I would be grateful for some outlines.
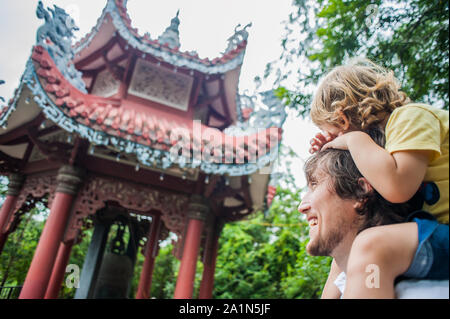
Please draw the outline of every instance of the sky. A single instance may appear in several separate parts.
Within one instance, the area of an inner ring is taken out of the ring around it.
[[[262,78],[267,63],[278,60],[282,52],[281,42],[284,32],[283,21],[287,20],[289,14],[293,9],[291,0],[166,0],[162,1],[150,0],[128,0],[128,10],[133,26],[139,30],[139,35],[149,31],[151,39],[155,39],[170,25],[170,21],[179,9],[181,51],[195,50],[201,58],[207,57],[211,59],[221,56],[227,45],[227,40],[234,32],[235,27],[239,24],[243,26],[251,22],[252,26],[248,29],[249,35],[247,48],[241,71],[239,82],[239,92],[252,94],[272,88],[272,82],[263,80],[258,88],[253,80],[257,76]],[[0,50],[0,79],[5,81],[5,85],[0,85],[0,95],[8,101],[17,87],[34,44],[37,30],[44,22],[36,17],[37,0],[0,0],[0,38],[2,42]],[[294,163],[292,170],[299,188],[306,186],[302,170],[304,160],[308,157],[309,141],[318,130],[311,122],[294,116],[292,111],[289,115],[283,127],[283,143],[293,149],[299,156],[299,163]],[[80,30],[76,32],[76,40],[81,38],[94,27],[107,0],[43,0],[44,7],[53,7],[54,4],[66,10],[74,19]]]

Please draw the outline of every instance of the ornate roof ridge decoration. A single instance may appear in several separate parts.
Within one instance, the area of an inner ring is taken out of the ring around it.
[[[36,14],[39,19],[44,19],[46,23],[38,28],[36,38],[36,43],[42,45],[49,53],[61,72],[68,81],[79,90],[85,93],[87,93],[81,72],[75,69],[73,62],[74,52],[71,39],[74,37],[73,31],[78,30],[73,19],[66,13],[64,9],[54,5],[54,9],[49,8],[45,9],[41,0],[40,2],[39,0]]]
[[[163,45],[167,45],[168,47],[172,49],[180,47],[179,31],[178,29],[180,22],[179,17],[178,19],[179,14],[179,10],[178,10],[175,17],[171,20],[171,22],[170,26],[166,28],[164,32],[158,38],[158,42]]]
[[[228,41],[228,45],[226,49],[224,54],[225,54],[234,50],[237,49],[242,42],[247,41],[249,35],[246,29],[252,26],[252,23],[250,22],[240,30],[238,30],[241,25],[242,24],[238,24],[235,28],[234,33],[227,41]]]
[[[150,54],[166,62],[178,67],[186,67],[207,74],[225,73],[236,68],[242,64],[247,44],[248,33],[246,30],[251,24],[246,25],[242,30],[238,30],[239,24],[235,29],[235,34],[228,39],[229,43],[225,53],[221,56],[210,60],[209,58],[201,59],[195,51],[189,52],[181,52],[178,46],[171,47],[169,43],[162,44],[157,40],[152,40],[149,34],[139,35],[138,30],[132,27],[130,18],[127,11],[125,0],[108,0],[106,6],[96,24],[89,33],[74,45],[75,54],[79,54],[87,47],[88,47],[104,22],[108,14],[111,18],[112,22],[118,33],[132,47],[146,54]]]

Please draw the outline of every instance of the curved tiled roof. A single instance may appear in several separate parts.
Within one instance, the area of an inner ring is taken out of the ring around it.
[[[120,100],[99,97],[81,92],[67,81],[58,69],[48,52],[41,46],[35,46],[31,58],[33,62],[36,76],[43,90],[55,106],[63,113],[65,118],[75,121],[79,125],[106,134],[111,138],[121,139],[132,142],[161,151],[168,151],[179,142],[180,134],[172,134],[177,130],[182,130],[187,136],[188,141],[193,141],[189,145],[191,154],[200,152],[215,147],[231,150],[234,157],[228,167],[246,165],[250,162],[256,162],[261,158],[268,155],[277,148],[281,138],[281,128],[268,128],[246,136],[230,136],[216,129],[200,124],[202,135],[196,137],[191,119],[170,117],[166,118],[154,113],[154,109],[138,110],[121,103]],[[221,153],[222,158],[215,158],[216,163],[224,163],[226,159],[226,153]],[[222,173],[230,173],[226,169]],[[211,141],[211,137],[217,137]]]

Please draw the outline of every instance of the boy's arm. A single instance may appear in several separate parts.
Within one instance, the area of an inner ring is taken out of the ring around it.
[[[417,191],[424,178],[428,164],[428,160],[430,155],[430,151],[401,151],[391,154],[386,150],[375,143],[368,134],[360,131],[354,131],[342,135],[325,145],[323,149],[329,148],[348,149],[356,165],[361,173],[378,192],[387,200],[394,203],[400,203],[409,200]]]
[[[338,275],[342,272],[336,263],[334,259],[333,259],[328,277],[321,296],[321,299],[338,299],[342,296],[340,291],[334,283]]]

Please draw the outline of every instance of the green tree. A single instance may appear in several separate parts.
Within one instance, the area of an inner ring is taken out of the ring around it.
[[[0,286],[19,286],[23,284],[41,233],[43,229],[47,212],[41,203],[22,216],[22,220],[15,231],[8,236],[8,239],[0,256]]]
[[[268,64],[265,74],[266,78],[276,74],[275,83],[281,86],[278,90],[278,94],[287,99],[287,103],[304,116],[308,114],[312,90],[320,78],[333,67],[345,63],[348,58],[358,56],[365,56],[386,67],[392,69],[401,83],[403,90],[415,101],[422,101],[449,109],[449,2],[444,0],[403,0],[399,1],[389,0],[321,0],[317,1],[303,0],[294,0],[295,12],[291,13],[285,24],[286,33],[282,42],[283,52],[278,62]],[[299,86],[289,90],[284,87],[285,80],[294,77]]]
[[[162,247],[159,252],[155,265],[151,290],[151,297],[158,299],[172,299],[175,290],[176,278],[177,278],[176,273],[178,272],[180,261],[175,258],[172,253],[173,249],[173,245],[169,243],[169,245]]]

